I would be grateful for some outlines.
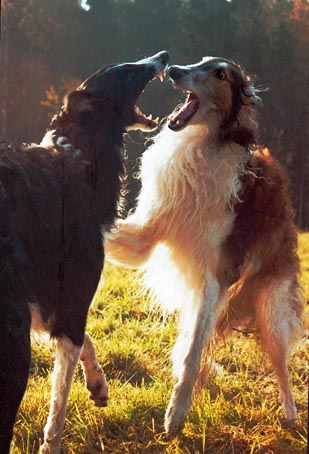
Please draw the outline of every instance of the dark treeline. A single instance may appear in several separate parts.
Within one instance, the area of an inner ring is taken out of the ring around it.
[[[0,131],[0,137],[17,141],[39,141],[50,118],[61,103],[63,95],[100,66],[106,63],[135,60],[163,49],[170,51],[173,64],[187,64],[199,61],[205,55],[223,56],[237,61],[251,74],[255,76],[256,85],[269,90],[260,93],[264,103],[259,113],[261,140],[286,167],[290,177],[298,225],[302,228],[309,228],[309,203],[307,195],[309,191],[308,162],[309,124],[308,120],[309,86],[309,6],[307,0],[105,0],[88,0],[89,10],[82,9],[77,0],[1,0]],[[172,89],[170,83],[160,84],[157,80],[149,87],[139,103],[145,113],[165,117],[181,99],[179,93]],[[137,169],[136,158],[142,153],[145,137],[132,133],[127,139],[128,159],[131,174]],[[132,203],[139,183],[130,179],[129,207]]]

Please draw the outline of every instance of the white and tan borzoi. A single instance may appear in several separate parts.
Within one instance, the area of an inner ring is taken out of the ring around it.
[[[232,329],[255,329],[270,358],[278,379],[283,408],[287,419],[296,419],[296,407],[289,383],[287,363],[292,345],[299,337],[302,325],[303,301],[297,280],[299,262],[296,253],[297,238],[285,175],[281,167],[266,150],[257,145],[254,106],[258,98],[250,79],[239,66],[226,59],[208,57],[193,66],[170,66],[169,73],[175,87],[189,92],[185,103],[170,116],[166,125],[143,156],[141,170],[142,187],[135,212],[126,219],[117,223],[118,228],[105,244],[108,260],[128,267],[145,269],[146,284],[155,294],[164,308],[180,311],[179,335],[173,353],[174,370],[178,380],[174,388],[165,419],[165,429],[170,436],[176,434],[184,422],[191,402],[193,386],[204,381],[208,367],[201,367],[201,359],[215,331],[228,333]]]

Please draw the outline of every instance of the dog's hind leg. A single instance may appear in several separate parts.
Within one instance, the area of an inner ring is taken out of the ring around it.
[[[296,281],[285,280],[273,285],[269,288],[262,291],[257,302],[257,325],[260,335],[262,344],[269,356],[278,380],[281,401],[287,420],[293,420],[297,419],[297,413],[294,399],[289,381],[288,364],[290,353],[294,343],[299,339],[302,325],[302,296]]]
[[[181,329],[182,331],[176,343],[174,353],[174,370],[177,371],[178,381],[174,387],[172,395],[165,416],[165,429],[168,435],[173,436],[181,429],[186,417],[191,403],[191,399],[193,388],[199,373],[201,357],[203,349],[208,344],[215,329],[217,321],[227,300],[227,291],[221,288],[216,279],[209,272],[207,275],[207,284],[205,290],[201,292],[197,300],[190,305],[190,309],[182,314]]]
[[[10,451],[10,447],[16,415],[26,388],[29,372],[31,351],[30,350],[30,312],[27,304],[13,295],[7,298],[2,293],[0,303],[0,454],[8,454]]]
[[[107,405],[108,399],[108,387],[106,379],[103,371],[101,367],[98,362],[93,344],[89,335],[85,333],[84,341],[80,357],[82,364],[85,379],[87,388],[90,392],[90,398],[94,401],[96,405],[102,407]]]
[[[74,345],[68,337],[58,338],[57,340],[55,364],[52,376],[52,388],[50,409],[48,419],[44,431],[44,441],[40,451],[41,454],[60,454],[60,449],[61,435],[64,424],[67,400],[77,362],[80,356],[81,348],[82,347]]]

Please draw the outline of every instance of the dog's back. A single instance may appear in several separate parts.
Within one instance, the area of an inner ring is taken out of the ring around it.
[[[297,255],[297,232],[294,222],[294,213],[291,204],[286,175],[279,163],[272,158],[268,150],[262,149],[253,152],[246,165],[248,171],[243,177],[240,200],[235,206],[236,216],[231,234],[227,238],[222,247],[222,262],[227,264],[226,269],[222,268],[225,278],[230,279],[230,291],[229,306],[219,325],[219,329],[243,328],[252,329],[261,309],[258,301],[260,297],[259,290],[277,282],[291,281],[291,293],[295,296],[289,301],[297,319],[302,320],[303,302],[297,282],[299,271],[299,259]],[[263,305],[267,304],[267,296],[264,296]]]

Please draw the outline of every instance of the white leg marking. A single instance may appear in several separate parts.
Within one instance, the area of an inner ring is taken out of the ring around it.
[[[90,392],[90,398],[95,401],[96,406],[107,406],[108,398],[108,387],[106,379],[103,371],[101,367],[98,362],[93,344],[89,335],[85,332],[84,342],[81,353],[80,357],[82,364],[85,379],[87,388]]]
[[[40,451],[41,454],[60,454],[60,448],[61,436],[64,424],[67,400],[76,365],[80,355],[81,347],[76,346],[67,338],[63,338],[57,340],[56,355],[52,377],[52,386],[50,410],[47,422],[44,431],[44,441]]]
[[[296,340],[300,337],[301,329],[301,321],[294,308],[293,298],[300,298],[292,289],[294,285],[289,281],[284,281],[263,292],[258,310],[258,321],[262,342],[268,353],[278,380],[281,401],[285,415],[288,420],[297,420],[297,414],[295,402],[289,382],[288,363],[289,358],[292,347]]]
[[[165,430],[171,436],[175,435],[180,429],[186,418],[191,402],[192,391],[199,372],[201,356],[204,347],[209,341],[215,329],[216,323],[220,314],[227,299],[226,292],[220,292],[220,288],[218,283],[210,273],[207,274],[206,295],[204,291],[199,297],[200,302],[191,308],[191,313],[196,312],[188,318],[183,313],[183,318],[182,329],[184,329],[185,323],[185,319],[187,318],[186,335],[180,334],[180,339],[176,343],[177,357],[177,361],[181,361],[180,350],[182,344],[184,348],[184,356],[181,364],[174,364],[174,370],[178,370],[178,381],[174,388],[165,416]],[[183,341],[187,337],[187,346]],[[189,322],[192,326],[187,326]]]

